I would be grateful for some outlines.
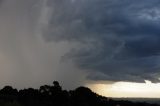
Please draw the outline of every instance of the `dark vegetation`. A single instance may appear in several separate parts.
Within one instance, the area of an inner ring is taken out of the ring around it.
[[[57,81],[54,81],[52,86],[50,85],[44,85],[37,89],[30,88],[21,90],[14,89],[10,86],[6,86],[2,89],[0,91],[0,106],[160,106],[160,105],[154,104],[136,102],[124,101],[121,100],[117,101],[110,99],[106,97],[101,96],[93,92],[88,88],[84,87],[80,87],[74,90],[69,91],[63,90]]]

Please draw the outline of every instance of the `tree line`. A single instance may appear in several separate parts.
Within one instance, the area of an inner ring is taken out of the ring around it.
[[[18,90],[11,87],[13,86],[6,86],[2,89],[0,91],[0,106],[160,106],[160,105],[156,104],[151,104],[143,102],[136,102],[117,100],[117,101],[97,94],[93,92],[88,88],[83,86],[79,87],[74,90],[66,91],[68,90],[63,90],[58,81],[54,81],[53,84],[54,85],[44,85],[39,87],[41,88],[37,89],[29,88],[28,89]]]

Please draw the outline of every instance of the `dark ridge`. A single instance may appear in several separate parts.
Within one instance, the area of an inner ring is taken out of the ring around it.
[[[63,90],[61,86],[59,85],[58,81],[54,81],[53,84],[54,85],[46,85],[40,86],[40,88],[39,89],[35,89],[31,88],[20,90],[15,89],[10,86],[6,86],[2,89],[0,91],[0,106],[160,106],[160,105],[156,104],[152,104],[143,102],[133,102],[125,100],[114,100],[97,94],[90,90],[89,88],[85,87],[78,87],[77,89],[68,91],[67,90]]]

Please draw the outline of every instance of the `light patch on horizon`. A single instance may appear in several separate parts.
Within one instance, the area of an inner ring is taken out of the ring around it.
[[[101,95],[108,97],[114,97],[119,98],[123,97],[127,98],[125,97],[137,98],[135,97],[142,98],[160,98],[160,83],[153,83],[149,81],[146,80],[145,83],[140,83],[124,82],[118,82],[111,84],[91,84],[85,85],[90,88],[95,92]]]

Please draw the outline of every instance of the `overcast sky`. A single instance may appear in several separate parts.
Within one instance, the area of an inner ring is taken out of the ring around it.
[[[51,42],[60,41],[58,42],[68,41],[78,45],[64,55],[63,58],[68,60],[72,60],[77,67],[82,70],[89,70],[89,73],[86,79],[97,80],[127,81],[140,82],[144,82],[144,80],[149,80],[153,82],[159,82],[159,62],[160,46],[159,42],[160,38],[159,36],[160,32],[159,28],[160,16],[160,11],[159,0],[149,1],[151,0],[136,0],[132,1],[128,0],[57,0],[51,0],[47,2],[51,13],[49,18],[48,25],[45,29],[43,35],[47,42]]]
[[[73,88],[85,84],[87,80],[96,81],[115,81],[144,82],[144,80],[149,80],[153,82],[159,82],[160,74],[160,17],[160,1],[158,0],[101,0],[0,0],[0,87],[8,84],[19,88],[28,87],[37,87],[43,84],[51,84],[53,80],[58,80],[67,88]]]

